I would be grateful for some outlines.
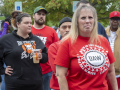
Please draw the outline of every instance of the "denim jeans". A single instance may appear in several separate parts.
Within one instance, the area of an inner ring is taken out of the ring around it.
[[[1,75],[2,80],[1,85],[1,90],[5,90],[5,80],[4,82],[5,75]],[[6,65],[4,63],[4,68],[6,68]]]
[[[50,87],[50,80],[52,75],[52,71],[48,73],[43,75],[43,80],[44,90],[51,90]]]
[[[2,80],[1,85],[1,90],[5,90],[5,85],[4,76],[6,75],[1,75]]]

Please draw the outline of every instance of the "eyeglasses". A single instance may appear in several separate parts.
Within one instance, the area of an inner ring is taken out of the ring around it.
[[[70,30],[71,26],[72,25],[66,25],[61,27],[63,28],[61,29],[65,29],[69,28]]]
[[[112,21],[120,21],[120,18],[111,18]]]

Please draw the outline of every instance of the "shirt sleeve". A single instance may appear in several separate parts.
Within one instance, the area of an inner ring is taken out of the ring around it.
[[[5,68],[3,66],[4,62],[3,64],[3,55],[4,49],[1,43],[0,44],[0,75],[5,74]],[[0,42],[1,42],[1,41],[0,40]]]
[[[48,53],[49,61],[50,64],[53,72],[55,73],[56,72],[56,68],[54,63],[57,53],[57,48],[55,47],[55,43],[54,43],[50,45],[48,49]]]
[[[68,68],[69,68],[70,61],[69,48],[69,44],[68,40],[66,40],[61,43],[59,48],[57,54],[54,64]]]
[[[48,57],[47,48],[45,46],[42,50],[42,60],[41,58],[40,63],[46,63],[48,61]]]
[[[59,41],[59,39],[57,34],[55,30],[52,32],[54,32],[53,43]]]
[[[5,22],[3,26],[3,30],[1,35],[0,36],[1,37],[7,33],[7,28],[9,24]]]

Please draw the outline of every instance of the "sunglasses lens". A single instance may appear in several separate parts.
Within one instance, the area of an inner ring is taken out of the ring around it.
[[[120,19],[120,18],[111,18],[112,21],[119,21]]]

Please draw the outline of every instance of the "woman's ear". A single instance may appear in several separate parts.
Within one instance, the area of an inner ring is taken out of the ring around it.
[[[16,25],[18,28],[20,24],[17,22]]]

